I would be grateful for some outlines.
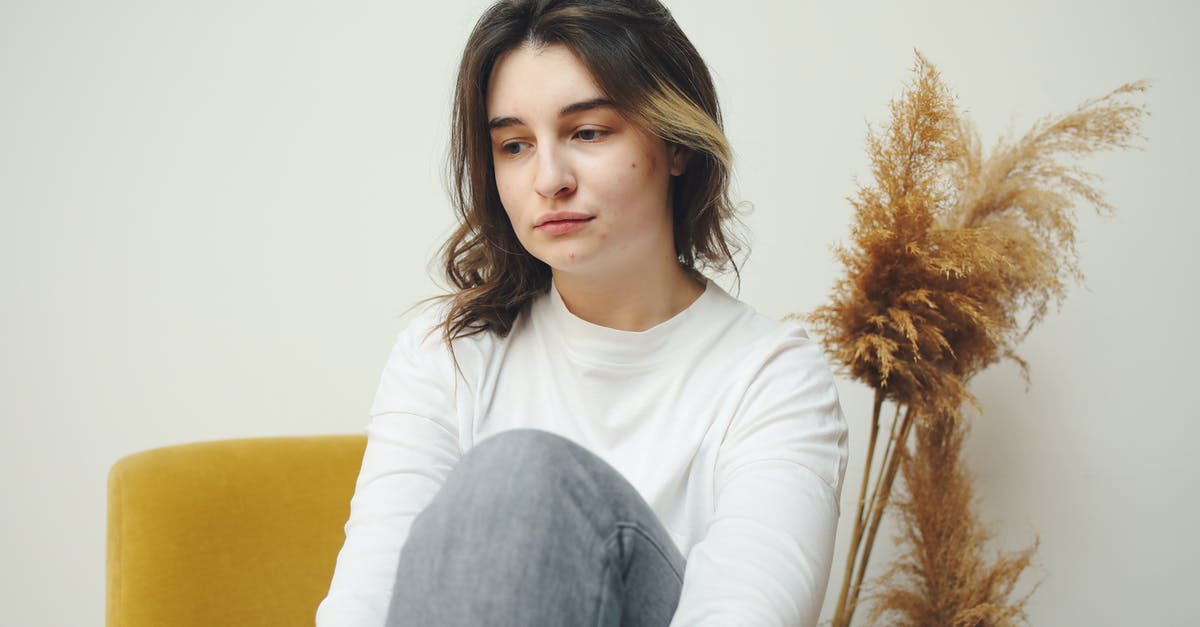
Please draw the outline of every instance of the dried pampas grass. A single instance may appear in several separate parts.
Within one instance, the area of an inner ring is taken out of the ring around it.
[[[883,392],[886,399],[917,408],[923,415],[958,415],[963,402],[975,402],[964,381],[1001,357],[1016,358],[1013,348],[1046,313],[1049,304],[1062,302],[1067,281],[1080,279],[1074,235],[1076,201],[1083,200],[1105,213],[1112,210],[1094,184],[1097,177],[1077,166],[1062,163],[1100,150],[1130,147],[1145,109],[1123,102],[1122,97],[1146,90],[1146,82],[1129,83],[1069,114],[1041,121],[1015,143],[1002,143],[984,160],[978,133],[954,110],[953,99],[933,67],[917,52],[914,84],[891,106],[892,122],[882,137],[872,134],[867,141],[875,185],[862,188],[851,202],[856,211],[850,246],[835,251],[848,272],[834,289],[832,303],[815,311],[808,320],[821,332],[834,359],[848,367],[852,376]]]
[[[853,376],[876,390],[866,467],[844,580],[833,625],[847,627],[857,605],[871,548],[902,461],[908,487],[901,507],[911,553],[899,563],[917,565],[893,570],[920,578],[915,589],[883,591],[877,613],[915,606],[913,595],[933,594],[930,564],[949,565],[948,551],[974,574],[953,579],[979,593],[937,593],[936,607],[954,598],[952,617],[991,616],[972,622],[927,623],[914,612],[911,624],[992,625],[1019,616],[1019,604],[1004,606],[1011,584],[1033,554],[1005,557],[989,568],[976,556],[986,537],[970,512],[970,482],[959,459],[963,404],[977,404],[966,385],[974,374],[1005,357],[1027,367],[1013,350],[1052,306],[1062,303],[1068,283],[1082,279],[1075,244],[1075,205],[1081,201],[1106,214],[1111,211],[1091,174],[1073,162],[1099,150],[1131,148],[1146,110],[1126,99],[1149,88],[1145,81],[1127,84],[1064,115],[1043,119],[1017,140],[1002,142],[985,158],[977,131],[955,111],[954,99],[933,67],[918,51],[911,84],[891,107],[891,122],[882,134],[870,133],[867,140],[874,185],[861,187],[851,202],[855,210],[850,245],[835,249],[847,272],[834,288],[831,303],[815,311],[807,320],[823,336],[829,355]],[[892,402],[897,410],[872,490],[868,488],[884,402]],[[955,538],[935,551],[915,540]],[[936,495],[924,493],[936,484],[941,491],[953,483],[967,488]],[[916,423],[918,445],[911,453],[905,448]],[[934,506],[938,497],[959,500]],[[959,512],[934,516],[930,509]]]

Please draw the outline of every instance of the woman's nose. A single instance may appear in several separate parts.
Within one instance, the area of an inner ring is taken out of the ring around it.
[[[576,181],[571,167],[558,148],[552,146],[548,148],[540,148],[537,155],[538,162],[534,186],[537,193],[548,199],[558,199],[569,195],[575,191]]]

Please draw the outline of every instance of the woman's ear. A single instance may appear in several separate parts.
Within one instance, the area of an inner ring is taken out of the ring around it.
[[[670,174],[673,176],[678,176],[684,173],[690,156],[690,151],[686,148],[677,144],[668,144],[668,150],[670,158]]]

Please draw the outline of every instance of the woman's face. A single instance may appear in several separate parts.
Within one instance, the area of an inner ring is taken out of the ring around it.
[[[595,278],[629,277],[655,263],[676,263],[670,209],[670,177],[683,172],[683,152],[626,121],[598,88],[586,67],[563,45],[540,47],[522,46],[503,55],[492,72],[487,103],[495,175],[499,196],[517,237],[527,251],[550,266],[555,272]]]

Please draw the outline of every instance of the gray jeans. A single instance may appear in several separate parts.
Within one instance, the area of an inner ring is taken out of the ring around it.
[[[396,586],[389,612],[387,627],[561,627],[565,626],[630,627],[667,627],[678,604],[685,561],[650,506],[618,471],[590,451],[560,436],[534,429],[517,429],[486,438],[461,458],[431,503],[415,519],[400,557]]]

